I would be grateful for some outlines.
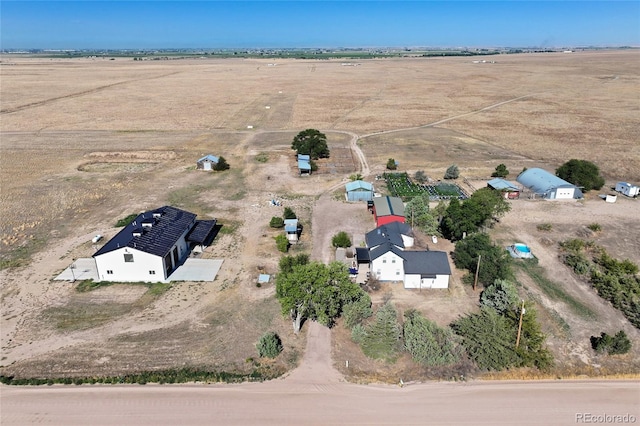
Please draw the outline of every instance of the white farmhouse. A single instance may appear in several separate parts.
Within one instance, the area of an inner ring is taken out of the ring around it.
[[[636,185],[633,185],[627,182],[618,182],[615,187],[615,191],[623,194],[629,197],[635,197],[639,195],[640,193],[640,187]]]
[[[125,227],[92,256],[96,263],[99,280],[122,282],[154,282],[165,281],[169,276],[188,256],[191,249],[196,245],[203,246],[209,243],[213,239],[216,220],[196,220],[195,214],[169,206],[139,214],[135,220]]]
[[[405,248],[413,246],[413,235],[409,226],[403,223],[396,222],[381,226],[366,234],[365,238],[367,245],[367,249],[355,249],[358,264],[368,263],[370,274],[380,281],[402,281],[405,288],[437,288],[444,289],[448,288],[451,271],[446,252],[434,251],[423,251],[405,250]]]

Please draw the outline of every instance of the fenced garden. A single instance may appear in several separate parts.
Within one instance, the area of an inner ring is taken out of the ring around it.
[[[404,173],[384,173],[383,177],[392,196],[402,197],[405,200],[427,193],[429,194],[429,199],[435,201],[445,199],[457,198],[461,201],[469,197],[458,185],[451,183],[440,182],[436,184],[421,184],[412,181],[406,172]]]

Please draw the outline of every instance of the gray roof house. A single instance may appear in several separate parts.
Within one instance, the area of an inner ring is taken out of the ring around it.
[[[405,250],[404,236],[410,229],[407,224],[394,222],[380,227],[366,234],[367,248],[356,248],[357,264],[368,264],[371,275],[381,281],[402,281],[405,288],[448,288],[451,273],[447,253],[438,251],[419,251]]]

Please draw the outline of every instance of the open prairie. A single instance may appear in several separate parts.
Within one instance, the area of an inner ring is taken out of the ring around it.
[[[0,255],[3,263],[2,278],[2,362],[6,372],[25,376],[55,374],[84,375],[192,365],[247,369],[256,355],[255,342],[264,331],[278,330],[288,350],[279,368],[291,368],[304,346],[304,337],[295,337],[280,314],[273,285],[255,287],[257,273],[276,273],[278,257],[268,219],[282,214],[282,207],[268,206],[273,198],[294,209],[304,226],[301,243],[291,250],[331,259],[330,236],[342,229],[359,236],[374,227],[363,206],[344,203],[335,192],[352,172],[381,173],[388,158],[395,158],[403,171],[423,170],[437,180],[452,162],[459,166],[463,178],[483,180],[500,162],[508,165],[512,180],[523,167],[539,166],[552,170],[570,158],[588,159],[599,166],[609,185],[618,180],[640,182],[640,58],[637,50],[491,56],[485,63],[462,57],[369,60],[343,67],[340,61],[203,59],[164,61],[85,59],[67,60],[1,56],[0,211]],[[593,195],[580,204],[513,201],[513,212],[491,232],[505,243],[515,238],[529,242],[541,253],[541,264],[595,314],[589,318],[574,319],[561,302],[546,299],[533,282],[523,284],[539,305],[543,323],[561,365],[581,367],[610,361],[596,359],[588,347],[588,335],[624,330],[640,345],[640,333],[559,263],[556,243],[597,220],[604,227],[596,240],[617,256],[640,262],[640,236],[637,200],[623,199],[608,207]],[[118,218],[167,204],[190,210],[204,218],[217,217],[224,227],[204,257],[226,259],[216,281],[207,284],[177,283],[163,293],[152,295],[132,286],[120,286],[80,297],[70,284],[50,280],[76,258],[93,254],[92,235],[114,236]],[[461,273],[455,271],[451,292],[417,294],[392,287],[372,296],[377,303],[391,296],[402,309],[418,306],[443,324],[476,307],[477,295],[461,284]],[[326,132],[332,157],[319,161],[320,173],[298,178],[290,145],[294,134],[309,127]],[[231,166],[229,172],[209,174],[194,170],[196,160],[206,154],[223,155]],[[618,360],[611,371],[637,371],[640,354]],[[539,234],[534,225],[545,222],[556,224],[552,236]],[[344,335],[336,350],[339,359],[350,346]],[[364,163],[353,148],[362,149]]]

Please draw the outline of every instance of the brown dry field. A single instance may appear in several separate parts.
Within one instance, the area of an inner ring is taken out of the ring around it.
[[[276,273],[278,258],[268,220],[283,209],[267,205],[275,197],[296,210],[305,228],[301,242],[292,252],[311,252],[316,259],[328,260],[330,235],[342,229],[359,236],[374,226],[361,205],[346,204],[333,194],[349,174],[358,171],[358,159],[349,144],[357,139],[373,175],[382,172],[388,158],[399,160],[401,170],[424,170],[437,180],[449,164],[457,163],[464,178],[486,178],[497,164],[504,163],[515,174],[524,167],[540,166],[551,170],[572,157],[595,161],[611,185],[617,180],[640,181],[639,109],[640,63],[637,51],[604,51],[566,54],[496,55],[496,63],[475,64],[468,58],[367,60],[357,67],[341,67],[339,61],[283,60],[268,68],[266,60],[194,60],[143,62],[128,60],[55,60],[1,56],[0,211],[0,254],[5,259],[34,258],[29,265],[2,270],[2,361],[3,371],[24,375],[65,374],[99,374],[186,365],[249,369],[246,359],[256,357],[255,341],[266,330],[278,330],[288,348],[277,368],[291,368],[304,348],[305,336],[295,337],[279,312],[273,286],[255,287],[258,272]],[[637,202],[624,199],[609,206],[592,197],[580,203],[513,202],[513,211],[491,232],[504,243],[516,238],[530,243],[553,278],[598,314],[596,320],[575,319],[560,302],[546,300],[534,283],[523,282],[524,290],[536,300],[550,344],[561,365],[579,371],[638,371],[639,353],[612,360],[596,357],[588,347],[588,335],[624,328],[638,346],[640,333],[557,262],[557,241],[576,235],[587,223],[600,222],[604,230],[593,238],[617,256],[640,262],[640,231],[637,226]],[[69,283],[49,281],[75,258],[92,255],[91,237],[97,233],[112,237],[116,219],[168,203],[221,221],[224,231],[204,256],[225,259],[220,275],[212,284],[178,283],[158,298],[145,298],[139,288],[118,285],[80,296]],[[450,292],[410,292],[387,285],[372,297],[377,304],[390,296],[401,310],[416,306],[442,325],[475,308],[478,296],[461,284],[461,273],[455,272]],[[298,131],[314,127],[326,132],[333,155],[320,163],[321,173],[302,179],[296,176],[289,142]],[[193,171],[197,158],[208,153],[226,156],[232,170],[217,175]],[[344,331],[334,333],[336,364],[357,356]],[[391,367],[360,360],[368,377],[372,369],[389,378],[409,367],[405,359]],[[540,235],[534,225],[547,222],[555,224],[553,235]],[[429,371],[407,371],[408,377],[429,377]],[[571,333],[557,332],[559,320],[568,323]],[[70,315],[78,316],[71,325],[60,320]]]

